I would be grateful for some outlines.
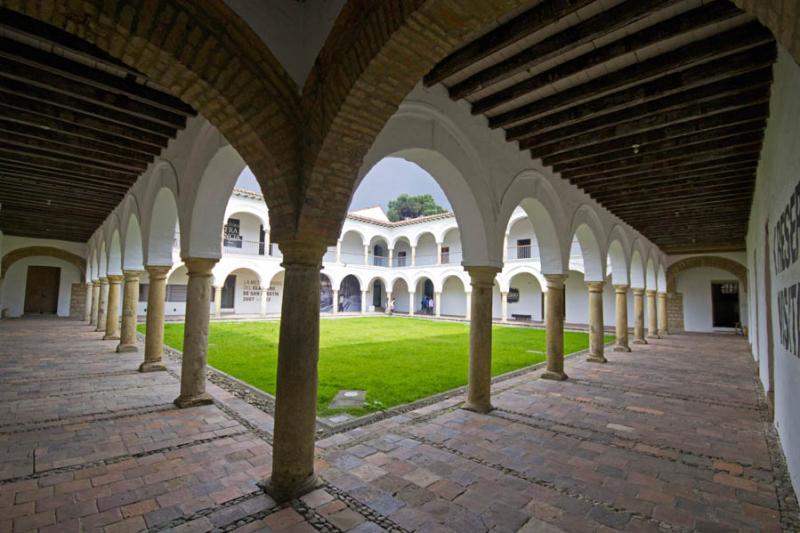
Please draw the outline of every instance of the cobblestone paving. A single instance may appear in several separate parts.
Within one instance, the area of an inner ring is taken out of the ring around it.
[[[797,531],[797,507],[760,394],[745,341],[733,336],[672,335],[628,354],[611,353],[605,366],[568,359],[569,381],[561,383],[537,380],[538,371],[510,379],[494,386],[494,412],[484,416],[459,409],[460,398],[449,399],[323,439],[318,444],[318,469],[324,483],[317,491],[281,506],[260,491],[256,483],[270,474],[272,416],[210,382],[208,387],[217,404],[180,411],[171,406],[180,386],[172,373],[136,373],[142,354],[114,354],[115,342],[105,341],[86,324],[64,320],[0,320],[0,531],[297,531],[528,531]]]

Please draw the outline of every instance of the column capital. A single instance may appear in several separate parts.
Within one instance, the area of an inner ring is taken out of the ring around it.
[[[219,259],[207,258],[182,258],[182,260],[187,269],[188,277],[205,276],[210,276],[213,268],[217,263]]]
[[[615,289],[616,293],[627,293],[629,286],[628,284],[614,284],[613,286]]]
[[[666,291],[657,291],[657,296],[659,297],[666,298],[667,294]]]
[[[646,293],[649,296],[653,296],[657,294],[657,291],[653,289],[648,289],[647,288]]]
[[[468,266],[464,267],[470,276],[470,285],[474,287],[489,287],[493,286],[495,277],[501,270],[500,268],[493,266]]]
[[[137,281],[143,272],[144,271],[136,270],[123,270],[123,275],[126,281]]]
[[[564,274],[543,274],[547,284],[548,289],[559,289],[563,288],[565,280],[567,279],[568,275]]]
[[[639,296],[644,295],[645,291],[645,289],[643,288],[632,288],[632,290],[633,294]]]
[[[93,280],[91,283],[92,286],[95,287],[99,287],[101,284],[99,280],[99,279],[97,280]]]
[[[166,279],[167,274],[168,274],[172,267],[171,266],[155,265],[146,265],[145,268],[146,271],[150,280]]]
[[[300,240],[288,240],[277,243],[283,256],[281,264],[284,268],[291,267],[304,267],[317,269],[321,268],[322,257],[327,250],[327,243],[323,238],[318,239]]]
[[[123,279],[124,281],[124,276],[122,275],[118,275],[114,274],[116,275],[108,275],[107,277],[108,283],[112,283],[117,284],[122,283]]]
[[[99,284],[102,285],[107,285],[108,283],[108,277],[107,277],[104,276],[99,278]]]
[[[590,292],[602,292],[605,285],[605,281],[587,281],[586,283],[587,287]]]
[[[413,295],[417,292],[415,291],[409,291],[410,296],[411,295]]]

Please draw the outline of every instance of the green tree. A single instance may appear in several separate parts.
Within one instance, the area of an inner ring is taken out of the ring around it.
[[[411,196],[407,194],[403,193],[394,200],[389,201],[387,217],[392,221],[397,221],[442,213],[446,212],[446,209],[436,203],[431,194],[427,194]]]

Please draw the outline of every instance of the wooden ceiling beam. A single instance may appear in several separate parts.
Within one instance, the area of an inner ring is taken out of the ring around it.
[[[641,151],[648,151],[662,143],[704,133],[712,134],[721,129],[757,122],[763,122],[769,111],[768,104],[760,103],[737,111],[726,112],[704,117],[649,131],[620,138],[614,140],[556,154],[541,158],[544,164],[550,166],[562,163],[577,161],[604,154],[614,154],[624,150],[630,152],[633,146],[639,146]]]
[[[638,193],[634,192],[625,196],[617,195],[610,198],[596,199],[606,205],[610,205],[615,212],[622,209],[638,206],[656,206],[667,200],[671,201],[684,200],[690,203],[707,199],[714,199],[721,195],[728,197],[734,197],[751,196],[754,188],[754,179],[746,182],[732,183],[731,182],[699,188],[678,190],[674,189],[667,191],[649,191]]]
[[[720,136],[707,141],[669,148],[661,151],[636,154],[630,152],[628,157],[606,160],[604,155],[587,162],[581,161],[572,164],[575,166],[559,165],[555,166],[554,170],[566,176],[576,176],[589,174],[612,172],[634,168],[640,168],[651,164],[684,159],[692,155],[712,153],[727,154],[729,150],[741,147],[748,147],[754,150],[759,149],[764,135],[763,129],[753,129],[743,132],[735,132],[730,136]]]
[[[716,114],[740,109],[769,101],[771,77],[771,69],[763,69],[745,75],[714,83],[627,109],[567,126],[555,128],[550,130],[536,129],[535,133],[529,128],[507,130],[507,140],[520,140],[520,149],[530,149],[532,156],[537,158],[634,134],[649,131]]]
[[[606,204],[613,204],[615,208],[622,205],[631,198],[646,198],[666,196],[688,192],[714,191],[723,189],[725,187],[737,187],[745,184],[752,186],[755,176],[739,174],[720,178],[705,180],[701,182],[685,182],[677,184],[672,183],[664,186],[641,187],[633,186],[625,192],[619,191],[599,191],[589,194],[597,201]]]
[[[467,97],[523,71],[533,69],[547,61],[640,20],[658,10],[678,3],[682,0],[626,0],[610,9],[604,11],[540,41],[522,51],[486,68],[449,88],[450,98],[456,100]]]
[[[129,185],[104,178],[97,178],[81,174],[77,174],[50,167],[41,168],[17,161],[0,160],[0,175],[6,176],[23,177],[28,177],[45,180],[55,184],[63,184],[70,187],[91,187],[98,191],[121,192],[122,194],[129,189]]]
[[[534,76],[478,100],[472,104],[472,114],[481,114],[490,112],[496,108],[544,87],[561,81],[571,76],[601,64],[609,62],[652,45],[741,15],[740,11],[728,0],[715,0],[709,4],[696,8],[627,36],[560,64]]]
[[[77,177],[98,178],[121,183],[126,183],[129,188],[139,175],[134,173],[90,168],[83,165],[61,161],[51,157],[26,155],[0,147],[0,161],[11,162],[15,162],[22,165],[47,170],[56,170],[60,172],[68,172]]]
[[[615,175],[598,177],[598,176],[585,177],[569,180],[579,187],[596,186],[613,186],[626,183],[633,183],[646,180],[678,178],[689,176],[701,176],[705,173],[739,170],[743,168],[754,168],[758,165],[759,154],[751,153],[731,156],[718,160],[682,165],[655,170],[651,169],[637,174],[628,174],[622,179]]]
[[[86,128],[55,117],[33,113],[29,111],[7,106],[0,102],[0,115],[1,119],[9,122],[22,124],[29,127],[35,127],[48,131],[54,131],[77,138],[85,138],[90,140],[109,144],[148,155],[152,158],[159,155],[163,147],[123,138],[105,131]]]
[[[49,198],[50,204],[43,197],[35,202],[31,201],[31,192],[13,191],[5,190],[0,193],[0,201],[6,208],[12,205],[50,212],[51,209],[59,209],[72,212],[77,215],[89,215],[102,217],[106,216],[108,207],[101,209],[101,204],[94,204],[90,202],[83,202],[73,198],[69,199],[61,197],[57,197]],[[116,205],[110,205],[111,209]]]
[[[478,61],[526,37],[531,35],[570,14],[592,3],[595,0],[546,0],[542,2],[461,48],[440,61],[422,80],[427,88],[440,82],[466,68]]]
[[[489,118],[489,126],[494,128],[511,126],[565,108],[574,106],[623,89],[685,70],[690,70],[691,77],[687,79],[695,79],[696,70],[690,68],[730,55],[736,55],[733,65],[746,64],[748,54],[738,54],[754,48],[758,51],[752,53],[753,61],[762,64],[777,53],[771,33],[757,23],[752,23],[685,46],[675,50],[632,65],[581,84]],[[675,76],[665,80],[679,87],[682,78]],[[647,85],[649,91],[654,91],[653,86]],[[626,95],[630,99],[634,101],[632,96]],[[720,69],[719,64],[713,68]]]
[[[614,213],[621,218],[625,219],[629,215],[639,213],[643,213],[647,216],[654,216],[665,213],[672,213],[677,210],[680,212],[690,207],[695,207],[699,209],[705,208],[707,209],[728,206],[740,207],[745,206],[749,207],[753,195],[741,196],[737,193],[730,198],[722,195],[713,200],[707,200],[700,204],[693,205],[687,204],[685,200],[665,201],[663,200],[657,205],[646,208],[642,207],[630,207],[619,209],[615,209]]]
[[[95,184],[66,184],[49,179],[18,173],[0,171],[3,178],[3,184],[0,193],[6,189],[25,190],[32,192],[39,191],[43,193],[57,193],[67,197],[85,198],[88,193],[92,202],[99,204],[110,203],[123,193],[117,189],[108,188]]]
[[[721,179],[745,177],[752,178],[755,174],[755,167],[748,166],[737,170],[728,170],[720,171],[712,170],[700,173],[695,173],[688,176],[651,178],[653,179],[631,181],[625,180],[619,183],[609,184],[601,184],[593,186],[587,185],[580,188],[585,192],[594,198],[598,194],[610,194],[623,193],[632,189],[639,190],[646,190],[652,187],[658,187],[679,184],[684,184],[688,185]]]

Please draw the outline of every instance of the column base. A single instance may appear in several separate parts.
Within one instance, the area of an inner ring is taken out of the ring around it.
[[[104,335],[103,340],[120,340],[120,337],[117,335]]]
[[[547,370],[540,376],[540,379],[558,381],[563,381],[569,379],[565,372],[559,372]]]
[[[256,484],[277,503],[283,503],[302,496],[322,486],[323,482],[318,478],[316,474],[313,474],[295,486],[283,487],[279,487],[274,484],[272,476]]]
[[[209,394],[204,392],[204,393],[195,396],[187,397],[180,396],[174,400],[174,404],[179,408],[188,408],[198,406],[213,404],[213,398]]]
[[[647,340],[643,339],[635,339],[633,342],[633,344],[640,345],[644,345],[648,344]]]
[[[631,352],[631,348],[628,346],[620,345],[616,345],[613,347],[613,351],[618,352]]]
[[[134,353],[138,352],[138,346],[134,344],[119,344],[116,350],[117,353]]]
[[[659,331],[658,334],[659,338],[662,338],[669,334],[665,331]]]
[[[591,354],[587,357],[586,362],[599,363],[605,363],[609,361],[601,354]]]
[[[102,328],[97,327],[94,331],[97,332],[105,332],[105,328],[100,329]]]
[[[651,340],[656,339],[660,339],[661,337],[657,334],[653,335],[648,335],[646,338]]]
[[[138,371],[143,373],[150,372],[162,371],[166,371],[165,365],[161,362],[144,362],[139,366]]]
[[[486,414],[492,411],[495,408],[490,404],[477,404],[467,401],[462,407],[462,409],[481,414]]]

